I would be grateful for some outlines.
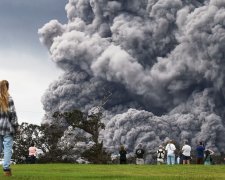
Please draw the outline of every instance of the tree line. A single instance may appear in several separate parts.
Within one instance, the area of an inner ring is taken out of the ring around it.
[[[19,130],[14,139],[13,159],[18,163],[25,163],[28,155],[28,150],[32,141],[43,153],[39,154],[38,161],[39,163],[43,163],[66,162],[76,163],[79,158],[84,162],[91,163],[99,164],[106,163],[110,160],[110,155],[104,150],[103,146],[103,142],[99,142],[99,131],[105,128],[105,124],[101,122],[102,114],[101,112],[93,113],[89,115],[80,111],[75,109],[75,110],[68,112],[56,112],[52,115],[56,122],[63,119],[67,124],[64,126],[60,126],[56,123],[48,124],[43,124],[40,126],[32,124],[24,123],[20,124]],[[83,147],[78,145],[82,143]]]

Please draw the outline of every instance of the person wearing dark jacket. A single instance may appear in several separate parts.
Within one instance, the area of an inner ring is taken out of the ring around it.
[[[120,164],[126,164],[127,162],[127,158],[126,157],[127,151],[126,151],[124,146],[122,145],[120,148],[119,155],[120,153]]]
[[[145,152],[143,148],[142,149],[142,144],[139,144],[138,147],[135,152],[136,156],[136,164],[139,165],[143,165],[144,163],[144,154]]]
[[[8,91],[9,87],[9,82],[5,80],[1,80],[3,81],[0,81],[0,154],[3,150],[4,158],[3,167],[3,171],[5,176],[10,176],[12,175],[10,167],[10,163],[12,155],[13,137],[17,130],[18,124],[17,117],[15,109],[14,102]]]

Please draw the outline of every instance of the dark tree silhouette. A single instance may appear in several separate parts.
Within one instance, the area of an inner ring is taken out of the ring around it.
[[[98,144],[99,132],[100,130],[105,128],[105,127],[104,123],[101,122],[101,118],[102,114],[101,112],[95,113],[97,114],[86,115],[82,112],[76,109],[70,112],[66,112],[62,113],[58,112],[54,113],[53,117],[56,118],[65,118],[66,122],[71,126],[74,128],[79,128],[92,135],[93,139],[93,141],[97,144]]]
[[[62,158],[61,158],[63,153],[60,148],[56,147],[59,139],[62,135],[63,134],[63,130],[59,127],[55,125],[49,125],[47,124],[39,126],[34,124],[22,123],[19,127],[19,132],[15,135],[14,140],[14,144],[13,148],[14,152],[12,158],[16,160],[17,163],[25,163],[28,155],[28,150],[32,142],[34,143],[37,148],[43,150],[43,155],[39,156],[38,161],[39,163],[52,162],[63,162]]]
[[[100,130],[104,129],[105,127],[104,123],[101,122],[102,113],[99,111],[96,113],[92,113],[91,115],[87,115],[84,113],[80,111],[75,109],[75,110],[68,112],[61,113],[56,111],[53,115],[53,117],[57,119],[64,118],[68,124],[74,128],[79,128],[92,135],[92,140],[95,144],[89,149],[82,153],[82,156],[90,162],[99,164],[100,163],[105,163],[109,160],[109,156],[105,150],[103,148],[103,142],[99,142],[99,134]]]
[[[45,135],[42,127],[37,125],[25,123],[22,123],[19,127],[20,131],[16,134],[14,138],[14,142],[13,151],[14,151],[13,156],[12,158],[16,160],[17,163],[24,163],[28,155],[28,149],[30,146],[32,142],[39,148],[44,152],[46,151],[46,148],[43,148],[45,143]]]

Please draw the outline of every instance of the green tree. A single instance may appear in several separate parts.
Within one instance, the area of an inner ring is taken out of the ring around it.
[[[107,163],[108,160],[109,162],[109,156],[107,152],[103,149],[103,142],[99,142],[99,134],[100,130],[104,129],[105,127],[104,123],[101,122],[102,114],[99,110],[97,113],[92,113],[91,115],[87,115],[79,110],[75,110],[68,112],[61,113],[59,112],[55,112],[53,116],[53,117],[58,119],[63,118],[65,119],[68,124],[74,128],[79,128],[92,135],[92,140],[95,144],[89,149],[85,151],[82,153],[82,157],[83,157],[89,161],[89,162],[94,163],[100,164],[101,163]]]
[[[45,144],[45,136],[43,132],[43,128],[40,126],[32,124],[24,123],[22,123],[19,127],[20,131],[16,134],[14,138],[14,141],[13,152],[14,150],[13,157],[11,157],[17,161],[17,163],[24,163],[28,155],[28,150],[32,142],[40,149],[44,152],[45,152],[45,148],[41,148],[44,147],[41,145]]]
[[[19,127],[20,131],[18,132],[14,138],[14,144],[13,148],[14,152],[12,158],[16,160],[17,163],[25,163],[28,156],[28,150],[32,142],[34,143],[37,148],[43,150],[43,155],[39,156],[38,161],[39,163],[52,162],[62,162],[62,156],[63,152],[58,148],[57,144],[59,139],[62,135],[63,131],[59,126],[55,125],[51,125],[47,124],[39,126],[34,124],[22,123]]]
[[[44,155],[40,157],[39,162],[43,163],[56,162],[63,162],[62,157],[63,152],[57,145],[59,140],[62,136],[64,131],[64,129],[59,126],[58,126],[55,124],[45,124],[41,126],[43,129],[44,137],[44,141],[43,143],[45,148]]]

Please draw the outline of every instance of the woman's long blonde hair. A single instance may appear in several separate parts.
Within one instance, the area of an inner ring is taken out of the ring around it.
[[[0,82],[0,111],[3,112],[7,112],[9,107],[9,103],[8,101],[9,95],[8,91],[9,87],[9,84],[7,80],[3,80],[1,81]]]

